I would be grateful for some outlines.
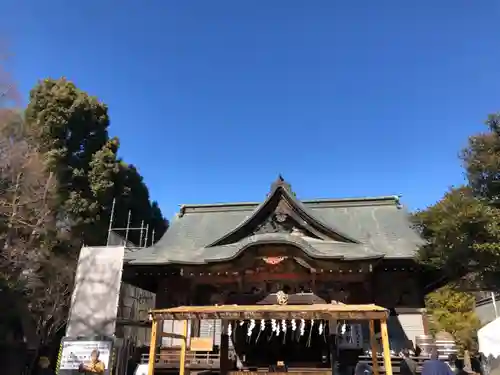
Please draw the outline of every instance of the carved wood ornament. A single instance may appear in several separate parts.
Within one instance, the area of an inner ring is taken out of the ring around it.
[[[272,256],[268,257],[263,257],[262,259],[266,264],[271,265],[276,265],[284,261],[284,260],[288,258],[285,256],[277,256],[273,257]]]
[[[281,290],[277,292],[276,295],[277,304],[280,305],[286,305],[288,302],[288,294],[287,294]]]
[[[253,235],[275,233],[285,233],[300,237],[306,236],[316,238],[322,238],[326,239],[326,237],[317,232],[311,225],[305,222],[282,197],[274,209],[250,234]]]

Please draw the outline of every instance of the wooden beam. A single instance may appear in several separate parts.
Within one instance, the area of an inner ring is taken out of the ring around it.
[[[384,362],[385,374],[388,375],[393,375],[392,370],[392,366],[390,350],[390,346],[388,334],[387,323],[387,319],[381,319],[380,321],[381,329],[381,333],[383,352]]]
[[[374,305],[361,305],[325,304],[302,305],[224,305],[202,306],[182,306],[165,309],[150,310],[155,318],[162,319],[183,320],[202,319],[217,319],[236,320],[259,319],[324,319],[355,320],[386,319],[388,315],[388,311],[382,307]]]
[[[378,351],[376,339],[375,335],[374,320],[370,320],[369,322],[370,338],[372,357],[372,364],[373,374],[375,375],[379,375],[378,361],[377,352]]]
[[[180,364],[179,373],[179,375],[185,375],[186,355],[187,344],[188,326],[188,320],[184,320],[183,323],[183,335],[182,333],[183,338],[181,341]],[[393,374],[388,374],[391,375]]]
[[[162,337],[165,337],[179,339],[184,340],[185,338],[186,337],[181,334],[174,333],[168,332],[163,332],[159,335]]]
[[[208,319],[248,320],[251,319],[263,319],[267,320],[276,319],[280,320],[303,319],[317,319],[357,320],[384,319],[388,313],[381,311],[334,311],[330,312],[316,311],[298,311],[288,310],[272,312],[273,311],[243,311],[225,312],[178,312],[155,312],[155,314],[163,319],[173,320]],[[260,306],[276,306],[274,305],[257,305]],[[288,305],[293,307],[302,305]]]
[[[302,274],[292,273],[275,273],[261,272],[263,273],[246,274],[244,277],[245,283],[258,283],[268,281],[277,281],[286,280],[302,282],[307,282],[311,281],[311,275],[306,273]],[[316,282],[332,281],[355,282],[359,282],[363,281],[366,275],[365,273],[354,273],[324,272],[322,273],[316,273],[315,276]],[[205,275],[190,276],[188,277],[196,284],[238,284],[239,281],[237,276],[233,275]]]
[[[148,375],[154,375],[154,368],[156,357],[156,345],[157,337],[158,321],[157,319],[153,319],[151,330],[151,334],[150,347],[148,365]]]

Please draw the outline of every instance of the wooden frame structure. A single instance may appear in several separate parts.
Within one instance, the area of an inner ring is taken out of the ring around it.
[[[293,305],[238,305],[206,306],[190,306],[151,310],[150,315],[152,322],[152,326],[148,367],[148,375],[154,375],[154,369],[156,353],[158,324],[165,320],[183,320],[183,334],[163,333],[162,336],[181,338],[180,368],[179,375],[185,375],[185,364],[187,347],[188,327],[189,320],[213,319],[221,319],[224,326],[228,321],[235,320],[262,319],[312,319],[335,320],[369,320],[370,339],[372,354],[372,365],[374,375],[379,375],[377,352],[377,344],[375,336],[375,320],[380,321],[381,333],[381,339],[385,371],[385,375],[392,375],[392,367],[388,334],[387,326],[388,312],[385,308],[371,304],[367,305],[349,305],[331,304]],[[226,375],[228,371],[228,336],[224,333],[226,340],[221,339],[221,375]]]

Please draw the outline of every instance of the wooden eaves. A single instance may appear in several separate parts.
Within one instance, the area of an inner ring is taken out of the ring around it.
[[[264,319],[322,319],[326,320],[330,319],[347,320],[385,320],[388,316],[388,310],[382,307],[373,304],[361,305],[327,304],[314,304],[310,305],[237,305],[203,306],[184,306],[165,309],[160,309],[152,310],[151,313],[153,320],[166,320],[214,319],[233,320]]]

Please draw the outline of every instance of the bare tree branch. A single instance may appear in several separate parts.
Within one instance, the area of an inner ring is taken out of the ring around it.
[[[10,296],[14,292],[20,302],[26,305],[40,345],[48,342],[64,325],[67,318],[76,260],[56,252],[56,247],[60,245],[60,230],[57,225],[57,212],[55,208],[56,180],[53,174],[46,171],[44,157],[30,143],[23,133],[23,129],[12,125],[12,121],[20,124],[22,120],[11,116],[0,121],[0,294],[8,289]]]

